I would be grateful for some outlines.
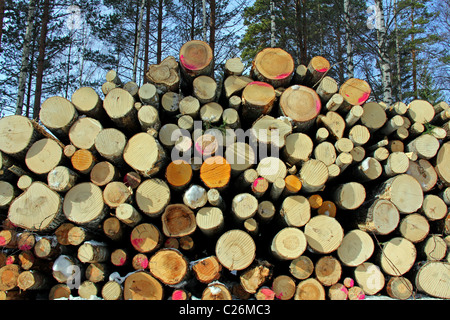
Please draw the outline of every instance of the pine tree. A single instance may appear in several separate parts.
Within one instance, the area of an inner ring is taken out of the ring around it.
[[[427,67],[429,61],[428,48],[433,44],[439,40],[437,36],[429,32],[430,21],[437,15],[428,11],[429,0],[420,1],[408,0],[403,0],[398,2],[399,10],[399,22],[400,62],[401,67],[400,72],[400,77],[396,76],[402,83],[402,95],[405,100],[424,98],[421,93],[428,92],[427,97],[433,90],[434,84],[429,75],[429,71]]]

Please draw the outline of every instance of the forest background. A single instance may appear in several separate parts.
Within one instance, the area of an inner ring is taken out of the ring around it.
[[[450,0],[375,0],[367,1],[345,0],[174,0],[133,0],[129,1],[109,0],[0,0],[0,116],[11,114],[22,114],[32,118],[38,118],[40,105],[46,98],[56,95],[70,99],[73,92],[80,87],[89,86],[100,92],[107,70],[116,69],[124,82],[133,81],[142,86],[148,65],[157,63],[169,55],[177,57],[182,44],[193,39],[203,40],[209,43],[215,54],[215,78],[221,82],[224,62],[229,58],[240,57],[248,68],[258,51],[266,47],[280,47],[292,54],[296,64],[307,64],[312,57],[321,55],[330,61],[332,67],[328,74],[340,84],[352,76],[366,80],[372,88],[371,100],[383,101],[389,105],[398,101],[408,102],[414,99],[425,99],[433,104],[444,100],[450,103]]]

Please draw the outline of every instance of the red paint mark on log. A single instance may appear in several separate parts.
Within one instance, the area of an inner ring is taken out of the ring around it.
[[[321,107],[321,102],[320,100],[316,100],[316,112],[319,113],[320,113]]]
[[[133,245],[133,246],[137,247],[141,247],[140,246],[144,240],[145,239],[139,238],[135,238],[137,239],[132,239],[132,241],[131,241]]]
[[[185,68],[191,70],[197,70],[199,69],[198,66],[190,64],[187,63],[186,60],[183,55],[180,55],[180,61]]]
[[[254,82],[251,82],[247,85],[255,85],[262,86],[266,87],[273,88],[272,85],[269,84],[264,82],[256,81],[252,81]]]
[[[172,299],[175,300],[182,300],[183,298],[183,291],[181,290],[175,290],[172,295]]]
[[[279,75],[274,78],[276,79],[284,79],[290,76],[292,74],[290,73],[286,73]]]
[[[136,259],[136,263],[140,266],[141,266],[142,269],[146,269],[148,266],[148,259],[145,257],[138,256]]]
[[[23,251],[27,251],[31,249],[31,246],[27,244],[21,246],[19,246],[19,249]]]
[[[275,296],[275,292],[272,290],[268,288],[263,288],[260,290],[263,295],[265,296],[265,300],[273,300]]]
[[[253,184],[253,188],[256,188],[260,180],[261,181],[265,179],[262,177],[257,178],[256,180],[254,180]]]
[[[358,104],[362,104],[368,99],[370,94],[369,92],[365,92],[359,100],[358,98]]]

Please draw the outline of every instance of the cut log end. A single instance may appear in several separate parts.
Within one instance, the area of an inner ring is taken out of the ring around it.
[[[285,116],[291,118],[296,126],[298,131],[306,131],[312,124],[320,112],[322,104],[319,97],[315,91],[308,87],[296,85],[294,85],[285,90],[281,96],[279,101],[281,113]]]
[[[181,282],[186,277],[188,270],[189,266],[187,261],[184,257],[179,251],[172,249],[161,249],[152,256],[149,261],[149,269],[152,275],[163,283],[167,285],[175,285]]]
[[[369,85],[366,81],[360,79],[354,78],[350,78],[345,82],[341,86],[339,92],[340,94],[349,105],[362,105],[366,102],[369,97],[371,93],[371,89]]]
[[[294,69],[294,61],[290,54],[279,48],[266,48],[259,52],[256,56],[252,64],[252,71],[253,77],[261,81],[265,81],[271,84],[275,87],[285,87],[290,81],[293,75]]]
[[[195,216],[193,212],[190,208],[183,204],[172,204],[167,206],[164,212],[161,217],[163,225],[163,233],[168,237],[181,237],[192,234],[196,229],[196,220]]]
[[[15,225],[23,228],[27,230],[38,231],[52,230],[57,228],[62,221],[62,199],[56,192],[52,190],[45,184],[41,182],[34,182],[28,189],[14,200],[11,204],[8,215],[9,220]]]
[[[125,300],[162,300],[164,293],[163,287],[159,281],[149,274],[143,271],[139,271],[139,272],[132,274],[126,278],[124,285],[123,291],[123,295]]]
[[[234,230],[230,230],[221,235],[216,244],[215,250],[217,258],[224,267],[230,270],[241,270],[247,268],[253,261],[255,257],[255,252],[256,248],[254,240],[246,232],[236,229]]]
[[[181,69],[186,71],[186,73],[194,76],[202,74],[209,74],[211,65],[213,60],[213,53],[210,46],[205,42],[197,40],[193,40],[186,43],[181,47],[179,55]]]
[[[158,228],[152,224],[148,223],[142,223],[133,228],[131,235],[131,243],[136,250],[142,253],[146,253],[151,252],[157,249],[161,246],[162,240],[162,236]]]
[[[224,188],[229,184],[231,171],[231,167],[227,160],[220,156],[214,156],[206,159],[201,166],[200,171],[200,177],[204,183],[208,188]]]

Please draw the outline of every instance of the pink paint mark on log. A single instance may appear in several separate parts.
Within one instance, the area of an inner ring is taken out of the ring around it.
[[[348,290],[344,285],[342,288],[341,286],[341,291],[345,293],[346,294],[348,294]]]
[[[321,68],[323,69],[316,69],[317,72],[324,73],[328,71],[330,69],[326,68]]]
[[[354,280],[353,279],[349,279],[348,282],[347,287],[351,288],[352,287],[354,286]]]
[[[290,76],[292,74],[290,73],[283,73],[285,74],[281,74],[275,77],[275,79],[284,79]]]
[[[183,291],[181,290],[175,290],[172,295],[172,299],[175,300],[183,300]]]
[[[260,290],[261,292],[265,297],[265,300],[273,300],[275,296],[275,292],[268,288],[263,288]]]
[[[255,81],[251,82],[247,85],[255,85],[262,86],[266,87],[273,88],[270,84],[263,82],[258,81]]]
[[[197,151],[198,152],[203,155],[204,151],[200,143],[195,143],[195,148]]]
[[[148,259],[144,259],[145,258],[141,259],[141,260],[140,264],[143,269],[146,269],[148,266]]]
[[[183,55],[180,55],[180,61],[185,68],[191,70],[198,70],[198,67],[194,65],[190,64],[187,63],[186,60]]]
[[[319,113],[320,113],[321,107],[321,102],[320,100],[316,100],[316,112]]]
[[[19,249],[23,251],[27,251],[31,249],[31,245],[25,244],[21,246],[19,246]]]
[[[132,241],[131,241],[133,245],[133,246],[137,247],[141,247],[140,246],[144,240],[141,238],[135,238],[137,239],[132,239]]]
[[[6,262],[6,266],[7,265],[13,264],[15,259],[14,258],[13,256],[8,256],[10,257],[7,257],[5,264]]]
[[[125,264],[126,260],[126,258],[122,257],[119,259],[119,266],[123,266]]]
[[[361,294],[360,292],[357,296],[358,300],[364,300],[365,298],[365,294],[361,292]]]
[[[369,92],[365,92],[361,97],[362,98],[358,99],[358,104],[362,104],[369,98],[370,94]]]
[[[262,177],[260,177],[255,180],[254,181],[252,187],[255,188],[256,188],[260,180],[261,182],[264,178]]]
[[[6,244],[6,239],[4,237],[0,237],[0,246],[5,246]]]
[[[281,299],[283,297],[283,293],[281,292],[277,295],[274,296],[278,299]]]

